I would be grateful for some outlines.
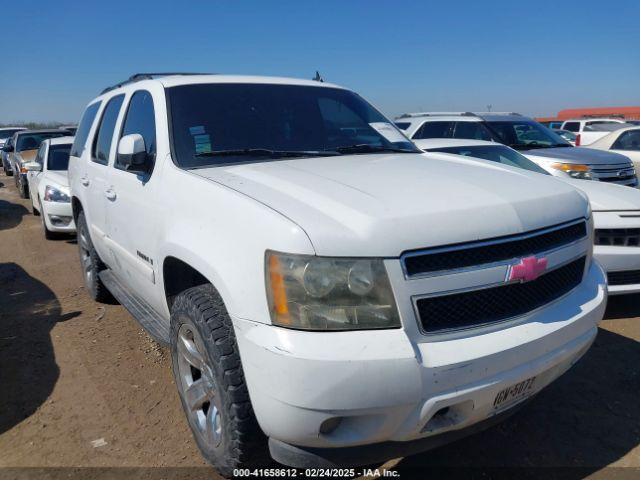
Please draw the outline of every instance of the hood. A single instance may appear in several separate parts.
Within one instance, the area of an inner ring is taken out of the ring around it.
[[[562,163],[595,165],[616,164],[631,164],[629,158],[623,155],[606,151],[580,147],[561,147],[557,148],[533,149],[519,152],[531,159],[538,157],[547,160],[555,160]]]
[[[24,150],[16,153],[16,157],[17,161],[19,161],[23,163],[28,163],[34,160],[37,154],[38,150],[34,149],[35,150]]]
[[[406,250],[478,240],[519,233],[557,224],[585,216],[589,209],[583,196],[570,186],[553,178],[524,171],[511,171],[486,163],[451,155],[433,154],[357,155],[275,161],[199,169],[192,172],[240,192],[259,201],[292,220],[306,232],[318,255],[395,257]]]
[[[57,171],[47,170],[45,179],[45,183],[56,183],[58,186],[68,188],[69,186],[67,171]]]
[[[595,181],[579,180],[562,177],[557,178],[577,188],[586,194],[590,202],[593,211],[620,211],[629,210],[640,211],[640,190],[626,186]]]

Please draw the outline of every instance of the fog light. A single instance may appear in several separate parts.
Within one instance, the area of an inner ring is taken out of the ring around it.
[[[320,425],[319,432],[322,434],[329,434],[336,430],[342,421],[342,417],[334,417],[326,420]]]
[[[49,215],[49,218],[52,225],[57,226],[66,226],[70,224],[72,218],[73,217],[69,216]]]

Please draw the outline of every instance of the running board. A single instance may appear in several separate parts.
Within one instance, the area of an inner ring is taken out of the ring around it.
[[[164,345],[170,345],[170,338],[169,327],[159,314],[146,302],[130,291],[123,285],[109,269],[105,269],[99,273],[99,278],[111,293],[129,312],[148,334],[156,340]]]

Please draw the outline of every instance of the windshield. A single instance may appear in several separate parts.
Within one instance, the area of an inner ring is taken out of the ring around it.
[[[8,129],[4,130],[0,130],[0,140],[5,140],[12,136],[15,132],[22,130],[20,129]]]
[[[523,169],[538,173],[547,174],[549,173],[521,154],[508,147],[501,145],[485,145],[480,146],[472,146],[446,147],[427,150],[430,152],[438,152],[449,153],[483,159],[509,166]]]
[[[182,167],[189,168],[280,158],[401,151],[416,153],[420,152],[392,123],[359,96],[351,91],[330,87],[269,84],[195,84],[167,88],[170,111],[174,160]]]
[[[23,134],[19,135],[17,140],[16,151],[34,150],[39,148],[41,142],[49,138],[53,138],[65,136],[69,136],[67,132],[44,132],[40,133]]]
[[[538,148],[567,147],[572,145],[548,128],[536,122],[532,121],[523,120],[521,121],[490,121],[486,122],[487,126],[494,132],[500,142],[519,150],[524,150]]]
[[[68,170],[69,156],[71,147],[70,143],[65,145],[50,145],[48,154],[47,167],[48,170],[59,171],[64,171]]]

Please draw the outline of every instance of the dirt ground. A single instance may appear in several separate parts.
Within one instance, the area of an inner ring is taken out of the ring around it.
[[[11,178],[0,173],[0,478],[218,478],[202,460],[189,431],[173,383],[168,352],[151,340],[120,305],[98,305],[89,299],[83,287],[75,241],[72,237],[46,242],[39,217],[32,216],[30,201],[20,200]],[[427,472],[444,472],[462,477],[491,478],[498,476],[584,478],[640,478],[640,296],[611,299],[596,342],[583,360],[508,421],[492,429],[431,452],[390,463],[402,478],[425,478]]]

